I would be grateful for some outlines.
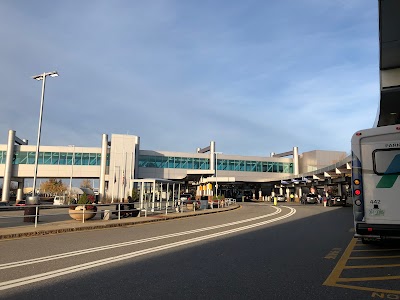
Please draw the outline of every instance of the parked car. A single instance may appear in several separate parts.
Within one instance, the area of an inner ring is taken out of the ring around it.
[[[243,201],[243,200],[247,202],[248,201],[252,201],[253,197],[253,195],[252,191],[248,190],[244,190],[244,191],[236,196],[236,201]]]
[[[26,204],[25,200],[20,200],[19,202],[14,205],[16,206],[26,206]]]
[[[193,204],[197,207],[195,208],[198,209],[200,208],[200,200],[196,200],[194,196],[192,194],[188,193],[183,193],[182,195],[181,193],[180,200],[181,200],[183,205],[189,205]]]
[[[53,205],[65,205],[66,203],[66,201],[65,196],[55,196],[53,201]]]
[[[327,205],[330,206],[338,206],[336,205],[345,206],[346,204],[347,198],[346,196],[332,195],[327,198]]]
[[[286,202],[287,200],[285,196],[283,195],[277,195],[277,202]]]
[[[306,195],[303,195],[302,200],[301,199],[302,204],[317,204],[318,202],[318,195],[316,194],[310,193]]]
[[[193,194],[187,193],[183,193],[180,195],[180,199],[183,203],[187,203],[187,202],[192,200],[193,199],[195,198],[191,195]]]
[[[10,210],[8,209],[12,206],[8,203],[10,202],[0,201],[0,210]]]

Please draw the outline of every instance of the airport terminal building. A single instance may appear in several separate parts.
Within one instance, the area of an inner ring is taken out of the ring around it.
[[[193,190],[198,192],[207,188],[208,195],[219,194],[230,192],[239,193],[244,190],[252,190],[256,197],[269,195],[277,188],[276,183],[286,178],[294,178],[300,174],[314,171],[336,163],[346,158],[346,152],[316,150],[299,154],[296,146],[290,151],[278,154],[273,153],[269,156],[245,156],[225,154],[216,151],[216,142],[211,141],[209,145],[202,149],[198,148],[192,153],[149,150],[140,149],[140,137],[135,135],[111,134],[110,138],[104,133],[99,141],[100,147],[64,146],[40,146],[38,159],[37,178],[88,179],[98,179],[100,199],[110,198],[117,199],[125,198],[130,195],[136,181],[145,179],[173,182],[179,182],[184,190]],[[8,201],[11,182],[18,182],[17,198],[22,199],[25,179],[30,179],[34,177],[35,167],[36,145],[30,145],[17,137],[15,131],[9,129],[8,138],[8,143],[0,146],[0,173],[3,178],[2,201]]]

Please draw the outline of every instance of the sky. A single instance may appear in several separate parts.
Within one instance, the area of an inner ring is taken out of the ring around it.
[[[59,77],[46,79],[41,138],[41,145],[73,145],[87,147],[100,147],[102,133],[139,135],[141,150],[195,152],[215,141],[217,151],[233,155],[262,156],[289,151],[296,145],[300,153],[315,150],[335,150],[350,153],[350,141],[354,131],[373,127],[379,102],[379,40],[377,0],[202,0],[181,0],[59,1],[1,0],[0,5],[0,104],[0,144],[6,144],[9,130],[15,130],[18,137],[36,146],[42,84],[31,77],[45,72],[58,71]]]

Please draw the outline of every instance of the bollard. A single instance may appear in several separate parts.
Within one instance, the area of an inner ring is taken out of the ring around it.
[[[324,207],[328,206],[327,205],[327,200],[324,200],[323,203],[324,203]]]
[[[274,206],[277,206],[277,197],[274,197]]]

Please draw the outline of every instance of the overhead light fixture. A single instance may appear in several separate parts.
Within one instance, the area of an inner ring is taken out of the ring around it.
[[[44,77],[48,76],[52,77],[56,77],[59,76],[58,72],[56,71],[52,71],[54,72],[49,72],[33,76],[31,77],[34,79],[39,80],[43,80]]]

